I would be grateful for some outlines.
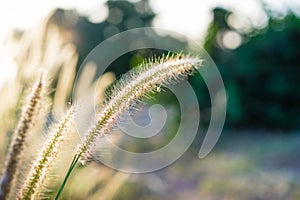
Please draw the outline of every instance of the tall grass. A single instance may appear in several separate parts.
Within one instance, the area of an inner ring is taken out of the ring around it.
[[[171,55],[169,54],[158,59],[150,59],[146,61],[138,67],[123,75],[121,79],[113,85],[108,93],[106,99],[100,107],[96,122],[91,127],[84,140],[78,145],[72,162],[66,173],[65,178],[56,196],[56,200],[60,197],[70,175],[80,159],[84,160],[89,159],[92,154],[96,139],[100,137],[104,134],[109,133],[122,114],[131,107],[138,101],[142,100],[150,94],[159,91],[161,86],[165,84],[175,82],[192,74],[196,68],[201,65],[201,60],[196,57],[180,55]],[[48,134],[46,141],[42,144],[42,148],[34,159],[29,169],[29,173],[21,182],[21,188],[17,191],[16,199],[37,199],[43,191],[43,184],[46,178],[50,176],[50,172],[54,164],[57,160],[57,155],[63,145],[63,142],[74,125],[73,118],[75,110],[73,105],[57,124]],[[31,129],[36,119],[37,113],[41,104],[40,100],[43,93],[44,83],[43,74],[34,88],[33,86],[32,92],[21,116],[19,124],[15,130],[15,137],[12,142],[11,149],[8,154],[7,159],[7,163],[3,175],[1,199],[8,199],[12,186],[12,181],[18,168],[18,162],[27,156],[22,154],[27,134]],[[108,192],[104,195],[110,196]],[[116,175],[117,178],[123,175]]]
[[[59,121],[57,125],[54,129],[52,133],[49,134],[49,138],[47,140],[43,145],[41,150],[38,155],[38,156],[34,161],[29,173],[22,187],[20,192],[18,193],[17,198],[21,200],[23,199],[27,200],[28,199],[33,199],[37,194],[39,189],[41,189],[46,176],[48,171],[52,166],[56,158],[61,145],[63,141],[66,136],[70,131],[73,119],[74,107],[71,107],[61,121]]]
[[[111,132],[111,130],[122,114],[138,101],[147,96],[147,94],[157,91],[161,91],[158,89],[164,84],[177,81],[177,80],[193,73],[196,68],[200,66],[202,61],[199,58],[181,55],[171,55],[169,54],[159,59],[150,59],[131,71],[124,75],[122,77],[112,88],[108,97],[101,107],[96,123],[93,125],[82,143],[78,145],[76,153],[67,172],[66,176],[57,194],[56,199],[58,199],[70,175],[77,163],[79,159],[88,159],[92,154],[93,149],[96,144],[95,142],[97,138]]]
[[[9,197],[12,186],[13,188],[13,183],[16,177],[20,162],[22,160],[24,152],[23,153],[25,144],[33,126],[35,125],[40,108],[44,90],[45,86],[44,75],[42,73],[39,79],[33,88],[25,104],[18,124],[15,130],[9,152],[7,155],[6,162],[1,183],[1,188],[0,199],[5,199]]]
[[[143,100],[147,95],[157,91],[164,84],[176,81],[191,74],[201,62],[198,58],[181,55],[170,55],[157,59],[150,59],[146,61],[139,67],[123,76],[106,96],[104,93],[105,87],[114,81],[114,75],[106,74],[93,82],[81,81],[85,86],[80,85],[74,90],[91,90],[97,83],[101,83],[96,92],[96,104],[100,107],[96,122],[92,124],[83,142],[73,134],[70,135],[76,139],[66,142],[74,125],[72,121],[74,112],[74,106],[66,112],[66,107],[73,87],[79,55],[78,50],[65,34],[69,31],[66,27],[59,25],[56,20],[64,18],[63,13],[54,11],[38,27],[20,34],[13,34],[9,36],[9,42],[5,44],[11,51],[16,69],[16,73],[10,82],[5,83],[0,89],[1,106],[0,111],[0,167],[3,168],[1,175],[1,182],[0,199],[36,199],[46,194],[46,198],[53,196],[55,191],[59,191],[56,198],[73,199],[98,198],[91,194],[96,194],[93,182],[87,174],[93,172],[98,174],[100,165],[93,163],[84,167],[74,170],[79,160],[88,160],[93,154],[96,139],[109,132],[114,125],[118,121],[121,114],[138,101]],[[110,199],[122,185],[128,176],[106,168],[102,167],[103,175],[93,179],[97,185],[105,185],[100,191],[103,199]],[[46,69],[48,77],[43,74],[34,86],[29,85],[36,76],[36,66],[42,66]],[[96,77],[91,66],[86,68],[89,77]],[[32,91],[27,98],[23,90],[32,86]],[[41,187],[50,179],[52,186]],[[82,187],[78,187],[76,180],[84,183]],[[43,101],[42,97],[49,98],[53,102]],[[41,118],[45,116],[49,116],[46,123]],[[70,160],[74,157],[70,166],[65,160]],[[47,87],[54,89],[46,90],[45,82],[47,78]],[[56,124],[55,126],[49,128],[48,124]],[[62,119],[56,123],[56,117]],[[10,139],[11,132],[15,136]],[[51,107],[51,112],[45,109]],[[110,183],[116,186],[110,188]],[[15,49],[22,49],[22,51],[15,51]],[[35,145],[35,139],[39,144]],[[66,192],[62,192],[65,186]],[[24,105],[20,102],[25,101]]]

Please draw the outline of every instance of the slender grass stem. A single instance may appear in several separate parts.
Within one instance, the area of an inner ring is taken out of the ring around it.
[[[70,175],[79,159],[89,159],[91,150],[95,146],[96,138],[106,133],[109,133],[122,114],[138,100],[153,92],[163,84],[174,81],[192,74],[196,68],[200,66],[203,61],[196,57],[177,55],[168,55],[158,59],[150,59],[135,70],[132,70],[123,76],[112,88],[111,92],[100,111],[97,118],[97,122],[92,127],[81,144],[78,145],[76,154],[68,170],[64,180],[55,198],[58,199],[62,192]]]
[[[67,182],[67,181],[71,174],[78,161],[80,157],[79,155],[75,155],[68,170],[63,182],[60,187],[56,195],[55,200],[58,200]]]

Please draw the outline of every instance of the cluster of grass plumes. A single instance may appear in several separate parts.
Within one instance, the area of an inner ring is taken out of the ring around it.
[[[74,111],[74,107],[71,107],[61,121],[60,120],[52,133],[50,133],[49,137],[43,146],[41,150],[33,164],[28,175],[27,179],[22,186],[21,190],[18,194],[17,199],[31,199],[36,195],[38,191],[42,186],[46,175],[48,171],[52,166],[58,153],[61,144],[66,136],[70,131],[71,123],[72,125]]]
[[[158,89],[164,84],[175,82],[182,78],[192,75],[197,67],[201,66],[202,60],[196,57],[180,55],[171,55],[169,54],[160,58],[152,58],[144,62],[139,66],[126,74],[117,82],[115,84],[108,93],[108,97],[104,102],[98,114],[97,121],[90,129],[82,143],[78,145],[77,151],[66,175],[65,179],[60,189],[57,194],[56,199],[60,196],[66,182],[72,171],[80,159],[87,160],[92,156],[92,152],[96,145],[95,142],[97,138],[102,136],[105,134],[110,133],[112,128],[119,119],[121,115],[138,101],[150,94],[160,90]]]
[[[17,175],[18,168],[23,155],[23,152],[26,140],[28,137],[32,128],[36,122],[37,118],[40,108],[44,90],[45,84],[43,73],[42,73],[39,80],[33,88],[28,98],[27,103],[24,107],[18,124],[13,137],[9,152],[7,155],[5,167],[2,178],[1,183],[0,199],[5,199],[9,197],[10,191],[14,183],[14,180]]]
[[[120,80],[113,85],[107,95],[106,99],[101,106],[97,114],[96,122],[92,124],[83,141],[77,147],[74,157],[55,198],[59,198],[69,177],[79,160],[86,160],[90,158],[95,147],[97,139],[107,133],[110,133],[112,129],[119,120],[123,113],[150,94],[160,91],[159,88],[165,84],[175,82],[194,73],[195,69],[201,65],[202,60],[197,57],[181,55],[169,54],[158,59],[156,58],[149,59],[123,76]],[[63,142],[74,126],[73,120],[75,109],[72,105],[71,107],[54,128],[49,131],[48,136],[34,160],[29,168],[29,172],[22,182],[20,189],[16,195],[15,199],[36,199],[42,192],[42,186],[45,180],[49,175],[49,171],[57,160],[57,155]],[[22,135],[16,137],[12,143],[12,150],[17,149],[17,154],[12,151],[8,153],[8,160],[14,160],[15,168],[15,172],[17,169],[17,162],[22,159],[21,152],[24,148],[23,142],[20,149],[14,146],[19,145],[19,137],[23,138],[22,141],[25,140],[23,136],[25,133],[29,132],[37,112],[39,102],[37,102],[42,94],[43,82],[43,76],[35,88],[33,88],[33,96],[30,95],[29,108],[25,107],[24,113],[21,118],[19,125],[16,129],[16,135]],[[4,195],[0,198],[7,199],[7,191],[12,188],[11,184],[7,184],[7,173],[11,176],[11,172],[4,171],[3,185],[9,188],[4,190]],[[27,131],[21,130],[18,129],[24,129]]]

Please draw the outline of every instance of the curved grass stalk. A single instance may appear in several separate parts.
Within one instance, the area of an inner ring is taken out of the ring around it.
[[[10,194],[11,189],[13,185],[14,180],[16,176],[19,163],[22,159],[25,143],[27,139],[31,129],[34,125],[39,111],[45,85],[44,78],[42,73],[37,83],[33,87],[26,104],[22,112],[21,117],[15,130],[11,146],[7,157],[1,185],[0,199],[8,199]]]
[[[159,87],[163,84],[169,83],[192,74],[196,68],[200,66],[203,61],[196,57],[177,55],[168,55],[158,59],[150,59],[137,68],[124,75],[113,87],[107,99],[104,103],[98,115],[96,124],[91,128],[84,140],[77,148],[77,152],[67,172],[67,174],[57,194],[55,199],[58,199],[71,173],[79,159],[88,159],[91,154],[89,153],[95,144],[96,139],[106,133],[109,133],[122,114],[131,106],[135,104],[135,102],[139,100],[146,95],[159,89]]]
[[[140,67],[125,74],[113,87],[108,98],[105,102],[97,118],[98,119],[94,127],[90,129],[83,143],[78,146],[77,154],[88,158],[90,157],[89,152],[93,147],[97,137],[110,132],[112,128],[124,112],[137,101],[146,95],[158,89],[163,84],[178,80],[182,77],[192,74],[197,66],[202,62],[197,58],[179,55],[174,55],[170,56],[168,55],[159,59],[149,59],[148,62],[144,62]]]
[[[74,108],[72,106],[64,117],[58,124],[54,132],[50,133],[49,137],[43,146],[36,160],[34,161],[26,180],[22,186],[21,190],[18,194],[17,199],[28,200],[35,198],[39,189],[41,188],[44,181],[46,177],[47,172],[49,171],[53,164],[58,152],[60,146],[62,142],[70,130],[71,124],[73,122]]]

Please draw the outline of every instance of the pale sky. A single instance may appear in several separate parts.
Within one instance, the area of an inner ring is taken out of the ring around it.
[[[209,11],[212,8],[219,5],[224,7],[233,9],[250,18],[258,23],[261,19],[262,11],[257,0],[239,1],[241,0],[150,0],[151,6],[158,15],[155,20],[154,25],[171,29],[186,34],[194,39],[199,39],[205,30],[206,26],[209,22],[211,18]],[[54,8],[58,7],[69,8],[77,8],[80,12],[88,14],[102,8],[102,12],[106,10],[103,7],[105,0],[45,0],[41,1],[37,0],[3,0],[0,4],[0,39],[9,28],[16,27],[22,29],[31,27],[36,24]],[[286,5],[300,5],[300,0],[264,0],[265,2],[269,2],[272,7],[278,10],[283,10]],[[108,13],[103,12],[103,16]]]
[[[157,15],[153,25],[156,26],[173,30],[178,32],[194,40],[201,40],[203,37],[207,26],[211,19],[210,9],[218,6],[222,6],[228,8],[237,12],[255,26],[259,27],[265,24],[266,18],[258,1],[259,0],[250,0],[246,1],[236,0],[149,0],[154,11]],[[107,11],[104,5],[105,0],[41,0],[3,0],[0,4],[0,44],[9,29],[13,28],[24,29],[28,29],[34,26],[40,21],[53,9],[57,7],[61,7],[69,9],[76,9],[80,12],[85,14],[98,13],[103,13],[95,17],[106,19]],[[287,5],[300,14],[300,0],[264,0],[265,2],[269,2],[272,8],[280,11],[284,11]],[[0,82],[10,76],[9,74],[13,73],[13,69],[7,67],[3,68],[3,64],[7,65],[11,61],[3,60],[4,56],[0,56]],[[0,54],[2,53],[0,45]],[[96,11],[101,10],[101,12]]]

